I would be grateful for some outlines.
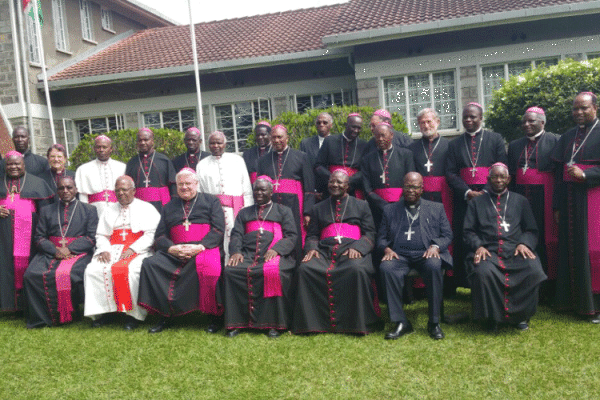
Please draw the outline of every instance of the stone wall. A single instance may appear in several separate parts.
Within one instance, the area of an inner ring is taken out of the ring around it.
[[[459,104],[466,104],[470,102],[478,102],[477,66],[468,66],[466,67],[461,67],[460,70],[461,99],[459,100]]]
[[[11,30],[9,0],[0,0],[0,89],[0,102],[3,104],[10,104],[18,102],[17,82],[16,77],[13,46],[13,36]]]
[[[379,91],[377,78],[373,78],[369,79],[357,80],[357,88],[358,106],[370,106],[374,108],[380,108]]]

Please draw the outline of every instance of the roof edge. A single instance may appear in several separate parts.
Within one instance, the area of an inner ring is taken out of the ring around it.
[[[123,6],[129,8],[133,8],[137,9],[146,13],[152,14],[155,18],[149,17],[149,19],[153,19],[157,22],[161,23],[165,25],[172,25],[174,26],[181,25],[181,23],[172,19],[161,13],[153,8],[146,5],[137,0],[112,0],[120,4]]]
[[[574,16],[583,14],[593,10],[600,13],[600,0],[596,0],[584,3],[567,4],[526,9],[488,14],[482,14],[473,16],[442,20],[419,24],[401,25],[324,36],[321,41],[329,48],[334,48],[360,44],[366,44],[383,40],[397,39],[441,32],[459,30],[481,26],[499,25],[511,22],[518,22],[554,18],[558,16]]]

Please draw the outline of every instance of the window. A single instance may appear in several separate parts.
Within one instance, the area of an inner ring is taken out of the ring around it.
[[[92,133],[105,133],[114,130],[124,129],[123,119],[123,115],[114,115],[116,116],[100,117],[92,118],[88,119],[76,120],[74,121],[79,138],[83,138],[85,134]]]
[[[186,109],[182,110],[160,111],[144,113],[143,116],[143,121],[144,127],[155,128],[162,128],[182,131],[182,132],[191,127],[196,125],[196,109]]]
[[[34,20],[29,15],[25,15],[24,17],[26,21],[27,47],[27,51],[29,59],[31,63],[39,64],[41,62],[40,53],[39,39],[36,30]]]
[[[447,129],[457,129],[457,113],[455,79],[455,71],[429,73],[385,79],[384,86],[385,108],[391,112],[397,112],[403,116],[411,132],[419,132],[416,116],[422,108],[432,108],[437,111],[441,119],[440,130]]]
[[[589,60],[593,59],[600,58],[600,53],[588,53],[587,55],[587,59]]]
[[[215,113],[217,130],[221,131],[227,136],[227,151],[239,153],[247,149],[246,142],[249,135],[251,134],[256,123],[263,119],[270,119],[270,105],[269,100],[263,99],[253,100],[255,101],[240,102],[235,104],[215,106]]]
[[[69,51],[69,45],[67,29],[66,12],[65,4],[65,0],[53,0],[52,3],[53,16],[54,32],[56,48],[59,50],[67,52]]]
[[[323,109],[335,106],[340,106],[353,104],[352,91],[343,91],[338,92],[314,95],[296,96],[296,108],[298,113],[302,113],[308,109],[312,108],[317,109]]]
[[[101,11],[101,20],[102,28],[105,30],[110,32],[115,33],[114,29],[113,28],[113,19],[112,12],[113,11],[102,8]]]
[[[555,65],[560,61],[560,56],[528,61],[503,64],[482,67],[482,72],[483,94],[484,105],[490,102],[494,91],[502,87],[502,79],[507,80],[510,76],[517,75],[525,72],[529,69],[544,65],[548,66]]]
[[[82,36],[84,40],[92,41],[94,40],[92,20],[91,16],[92,14],[91,6],[90,1],[86,0],[79,0],[80,15],[81,21],[82,32]]]
[[[66,144],[67,156],[71,156],[70,155],[76,147],[79,142],[80,138],[75,128],[74,121],[69,119],[62,119],[63,129],[65,133],[64,138],[65,136]]]

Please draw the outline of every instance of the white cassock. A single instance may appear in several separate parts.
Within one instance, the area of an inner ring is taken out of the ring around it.
[[[153,205],[136,198],[129,206],[123,207],[118,203],[109,203],[99,220],[96,236],[96,251],[91,263],[86,267],[84,278],[85,302],[84,315],[94,319],[101,314],[118,311],[113,290],[113,281],[111,271],[111,267],[114,262],[118,261],[123,249],[123,245],[112,245],[109,241],[114,229],[129,229],[134,233],[143,232],[142,236],[137,239],[130,247],[137,255],[129,265],[129,285],[133,308],[127,314],[139,320],[144,320],[148,312],[137,305],[140,272],[143,259],[153,254],[149,251],[154,241],[155,232],[161,216]],[[105,251],[111,253],[111,263],[101,263],[96,256]]]
[[[114,191],[116,179],[125,174],[126,164],[122,162],[109,158],[105,163],[96,159],[86,163],[77,168],[75,176],[75,181],[79,194],[79,200],[85,203],[90,203],[89,196],[100,193],[106,190]],[[98,214],[100,217],[105,207],[110,203],[106,201],[96,201],[91,203],[97,208]]]
[[[199,190],[202,192],[215,195],[220,198],[225,216],[225,233],[224,238],[225,262],[227,262],[229,255],[228,251],[230,235],[232,230],[237,212],[242,208],[254,205],[252,189],[245,162],[241,156],[229,153],[225,153],[218,158],[212,155],[205,158],[198,162],[196,169],[199,181]],[[235,207],[231,207],[225,204],[231,200],[236,202]]]

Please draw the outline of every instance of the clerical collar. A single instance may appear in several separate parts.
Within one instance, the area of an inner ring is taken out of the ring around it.
[[[77,200],[75,196],[72,200],[67,203],[65,203],[65,202],[61,200],[60,203],[64,206],[68,204],[70,204]]]
[[[497,197],[500,197],[508,192],[508,188],[506,188],[501,192],[499,193],[495,192],[490,186],[490,192],[488,193],[492,194]]]
[[[390,145],[387,149],[383,150],[379,150],[384,154],[385,154],[393,149],[393,143],[390,143]]]
[[[286,145],[286,146],[281,152],[277,152],[277,154],[282,154],[290,147]]]
[[[593,120],[589,123],[583,125],[579,125],[580,128],[587,128],[592,126],[596,123],[597,119],[596,117],[594,120]]]
[[[322,135],[317,135],[319,143],[319,149],[324,141],[325,137],[321,136]]]
[[[266,203],[261,205],[258,205],[259,208],[263,208],[270,205],[272,202],[272,200],[268,200],[270,201]]]
[[[200,153],[200,149],[196,150],[198,151],[192,153],[188,151],[187,152],[188,155],[199,155]]]
[[[342,135],[346,141],[351,142],[354,140],[350,140],[345,134],[346,133],[342,133]],[[356,139],[355,137],[354,141]]]
[[[102,165],[106,165],[109,162],[110,158],[105,161],[99,160],[97,157],[96,161]]]
[[[540,137],[545,131],[546,130],[543,130],[541,131],[537,134],[533,136],[529,137],[530,136],[526,137],[531,141],[534,141]]]
[[[436,142],[434,141],[440,138],[440,137],[439,133],[436,133],[436,136],[431,140],[428,138],[424,136],[422,136],[423,141],[428,142]]]
[[[153,152],[154,154],[154,149],[153,149],[148,152],[149,153],[143,154],[140,152],[140,156],[144,158],[148,158],[148,157],[152,156]]]
[[[477,131],[473,132],[471,132],[465,131],[466,134],[472,137],[476,136],[480,131],[481,133],[482,128],[480,127]]]
[[[420,197],[414,204],[409,204],[405,202],[405,207],[408,209],[415,209],[419,207],[421,202],[421,201]]]
[[[336,199],[333,197],[331,197],[332,201],[341,202],[349,195],[347,193],[345,194],[341,197]]]

